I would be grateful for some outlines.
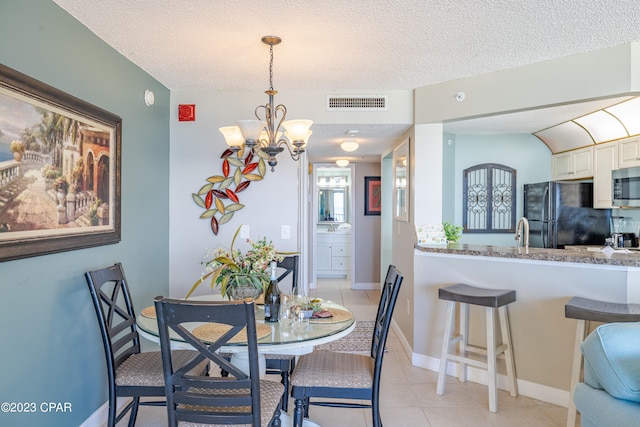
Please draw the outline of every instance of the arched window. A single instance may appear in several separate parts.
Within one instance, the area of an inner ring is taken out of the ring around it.
[[[463,225],[465,233],[515,233],[516,217],[516,170],[506,166],[498,164],[487,163],[474,166],[464,170],[463,174]]]

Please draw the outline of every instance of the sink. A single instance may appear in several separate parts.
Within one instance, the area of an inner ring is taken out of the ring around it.
[[[339,224],[334,224],[330,226],[325,224],[317,228],[317,232],[324,234],[324,233],[349,234],[351,233],[351,224],[347,223],[343,223]]]
[[[341,229],[343,230],[338,229],[334,231],[329,231],[328,229],[324,228],[318,228],[317,231],[318,234],[350,234],[352,230],[348,229]]]

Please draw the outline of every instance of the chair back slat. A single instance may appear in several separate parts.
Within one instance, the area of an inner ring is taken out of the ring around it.
[[[240,301],[221,301],[217,302],[174,300],[156,296],[155,303],[164,370],[169,426],[175,426],[181,421],[202,424],[250,424],[254,426],[260,426],[260,386],[254,304],[252,300]],[[216,351],[227,344],[242,328],[246,328],[249,363],[249,373],[243,372],[219,355]],[[178,335],[196,350],[198,355],[180,369],[174,369],[170,355],[170,333]],[[230,331],[206,341],[192,334],[192,327],[201,322],[217,323],[231,326]],[[204,360],[216,365],[229,373],[228,377],[193,376],[189,371]]]
[[[283,258],[283,260],[277,263],[277,267],[285,270],[276,278],[279,284],[286,278],[291,274],[291,293],[296,295],[298,287],[298,272],[299,258],[299,255],[289,256]]]
[[[124,360],[131,355],[140,352],[140,341],[135,320],[135,314],[129,288],[121,263],[117,263],[106,268],[86,272],[85,275],[96,312],[107,359],[107,369],[110,379],[115,377],[115,371]]]

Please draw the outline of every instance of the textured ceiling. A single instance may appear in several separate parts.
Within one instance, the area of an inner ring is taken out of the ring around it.
[[[364,90],[376,93],[387,90],[404,90],[523,65],[640,40],[640,6],[637,0],[349,0],[273,0],[266,2],[241,0],[53,0],[111,46],[172,90],[265,90],[268,85],[268,49],[259,41],[263,35],[274,34],[284,39],[274,50],[274,88],[281,91],[290,90],[337,91]],[[315,127],[312,144],[333,130]],[[387,126],[386,131],[396,134],[407,127]],[[343,124],[335,129],[343,137],[346,128]],[[481,132],[482,120],[476,120],[474,126]],[[491,124],[494,133],[503,131]],[[368,132],[360,127],[362,136]]]

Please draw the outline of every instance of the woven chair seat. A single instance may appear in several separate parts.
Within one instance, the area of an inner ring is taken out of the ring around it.
[[[354,388],[369,388],[373,387],[374,365],[374,359],[369,356],[345,353],[341,353],[323,350],[318,350],[299,358],[291,380],[292,386],[311,387]]]
[[[280,403],[284,389],[282,384],[267,380],[260,380],[260,404],[261,426],[265,427],[269,426],[269,424],[277,407]],[[179,405],[180,409],[188,409],[198,411],[229,413],[236,412],[251,412],[251,407],[206,407],[187,405]],[[178,424],[179,427],[228,427],[230,424],[211,424],[193,423],[181,421]],[[232,395],[237,394],[245,394],[249,391],[246,389],[229,389],[225,390],[215,390],[216,394]],[[206,389],[193,389],[194,392],[203,393],[212,393],[214,390]],[[233,424],[234,426],[247,427],[253,427],[249,424]]]
[[[164,387],[164,380],[161,353],[157,351],[134,354],[127,358],[116,370],[116,384],[119,386],[155,386]],[[177,368],[181,367],[197,355],[197,352],[190,350],[174,350],[172,353],[172,359],[174,364]],[[205,360],[190,372],[196,375],[201,374],[206,368],[207,362]]]
[[[371,350],[372,337],[374,329],[375,323],[374,321],[357,321],[355,328],[351,333],[344,337],[329,343],[319,345],[314,348],[317,350],[325,350],[348,353],[364,353],[368,354]]]

